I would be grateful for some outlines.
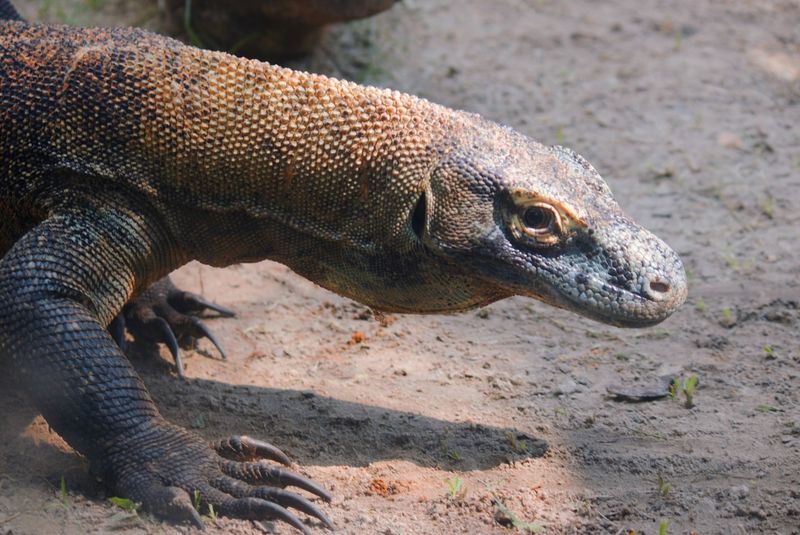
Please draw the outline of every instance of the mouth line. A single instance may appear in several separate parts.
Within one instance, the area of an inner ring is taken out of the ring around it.
[[[657,301],[648,298],[625,288],[606,282],[604,282],[592,275],[586,276],[587,280],[592,287],[592,291],[601,291],[609,288],[613,294],[617,296],[622,296],[629,300],[632,300],[638,303],[646,303],[651,302],[656,303]]]
[[[662,299],[657,300],[601,279],[594,275],[578,270],[566,263],[558,263],[548,269],[549,276],[532,281],[530,277],[530,268],[506,272],[506,288],[510,295],[526,296],[607,324],[622,327],[646,327],[655,325],[667,319],[678,307],[680,300],[680,292],[675,289]],[[573,282],[582,278],[587,289],[593,292],[592,298],[581,299],[580,293]],[[483,276],[488,282],[497,283],[497,271],[488,276]],[[609,302],[606,307],[597,297],[606,296]],[[493,263],[486,261],[487,265],[494,268]]]
[[[601,280],[594,276],[572,271],[568,274],[568,279],[575,280],[576,274],[585,277],[587,289],[599,295],[609,296],[612,303],[617,303],[621,306],[615,309],[609,306],[603,306],[599,303],[581,299],[580,294],[569,292],[560,293],[561,298],[570,305],[572,309],[582,314],[616,326],[629,327],[645,327],[654,325],[659,323],[671,315],[675,308],[673,298],[658,301],[636,293],[628,289],[617,286]],[[643,309],[649,314],[643,316],[636,314],[636,309]]]
[[[593,275],[587,275],[573,271],[569,274],[574,278],[578,275],[585,277],[587,284],[593,292],[598,291],[610,290],[609,293],[612,293],[616,296],[621,296],[630,301],[634,301],[638,304],[642,304],[647,305],[651,303],[657,306],[662,303],[668,305],[674,302],[679,292],[669,291],[669,297],[662,299],[656,299],[636,293],[628,289],[599,279]]]

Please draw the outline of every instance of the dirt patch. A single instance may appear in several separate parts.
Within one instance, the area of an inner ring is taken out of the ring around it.
[[[211,321],[231,359],[218,361],[210,345],[186,356],[188,381],[177,381],[167,359],[131,355],[167,418],[213,438],[241,432],[271,440],[297,460],[299,470],[328,486],[337,497],[326,509],[343,534],[498,533],[541,527],[547,533],[656,533],[664,520],[670,533],[800,533],[800,349],[798,342],[800,187],[800,8],[798,2],[528,1],[406,2],[379,17],[332,30],[307,64],[313,69],[406,91],[507,124],[543,142],[569,145],[588,158],[609,182],[623,208],[679,251],[691,275],[690,302],[661,326],[638,331],[610,328],[525,299],[510,299],[479,311],[453,316],[375,318],[369,310],[317,288],[280,265],[266,263],[218,270],[192,264],[177,272],[177,282],[237,310],[238,318]],[[0,391],[0,533],[179,532],[187,530],[127,519],[107,503],[84,463],[56,438],[6,379]],[[699,380],[691,410],[681,394],[645,403],[614,402],[607,387],[644,388],[666,375],[686,379],[695,374]],[[221,519],[211,523],[209,533],[291,533],[285,526]],[[136,22],[135,14],[114,19],[114,4],[104,7],[100,21]]]

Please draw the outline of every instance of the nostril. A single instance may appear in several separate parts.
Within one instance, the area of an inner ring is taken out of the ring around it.
[[[669,283],[663,281],[657,280],[651,280],[649,286],[651,291],[658,294],[664,294],[669,292],[670,288]]]

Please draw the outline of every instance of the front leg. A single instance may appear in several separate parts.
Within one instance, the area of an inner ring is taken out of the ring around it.
[[[130,498],[161,517],[203,525],[193,503],[196,495],[204,507],[212,506],[219,514],[251,519],[280,519],[307,533],[306,526],[285,508],[292,507],[318,518],[328,527],[333,527],[325,515],[309,500],[281,488],[289,485],[302,488],[329,501],[330,496],[312,482],[277,467],[254,460],[260,456],[286,462],[286,456],[272,446],[239,436],[212,446],[199,437],[163,419],[142,382],[105,328],[138,286],[145,285],[179,265],[183,259],[169,237],[156,223],[158,214],[110,198],[94,201],[83,200],[76,208],[60,209],[21,238],[0,261],[0,357],[12,360],[16,373],[52,428],[74,448],[85,455],[118,495]]]

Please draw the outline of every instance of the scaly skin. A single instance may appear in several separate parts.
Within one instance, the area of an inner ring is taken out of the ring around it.
[[[195,492],[219,513],[246,518],[279,518],[306,529],[280,505],[295,507],[329,523],[317,508],[298,496],[269,486],[291,484],[328,497],[310,482],[248,461],[260,455],[286,461],[268,445],[213,448],[162,418],[143,385],[105,328],[131,298],[191,258],[219,266],[270,258],[283,263],[322,286],[382,310],[431,313],[463,310],[513,295],[530,296],[618,326],[646,326],[667,318],[686,298],[686,283],[681,261],[669,247],[621,213],[604,181],[586,161],[566,149],[541,145],[496,124],[407,95],[301,73],[219,53],[203,51],[136,29],[80,29],[0,20],[0,249],[0,356],[13,361],[22,381],[52,427],[99,468],[115,490],[163,516],[200,522],[189,497]]]

